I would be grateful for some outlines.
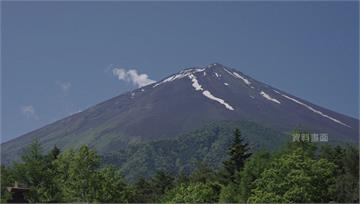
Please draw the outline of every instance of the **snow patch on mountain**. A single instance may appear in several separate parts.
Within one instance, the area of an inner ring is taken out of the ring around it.
[[[172,75],[169,77],[155,84],[153,87],[154,88],[164,83],[173,81],[179,79],[180,79],[193,74],[198,72],[202,72],[206,70],[204,69],[206,68],[194,68],[190,69],[186,69],[176,74]],[[204,76],[205,76],[205,72],[204,72]]]
[[[188,76],[192,83],[193,88],[194,86],[195,91],[202,91],[202,94],[206,97],[210,99],[218,102],[223,105],[228,109],[230,110],[234,110],[234,108],[223,100],[223,99],[217,97],[211,94],[210,91],[204,89],[199,83],[195,75],[191,74]]]
[[[218,78],[219,78],[219,74],[215,72],[215,76]]]
[[[296,103],[305,107],[313,112],[318,114],[331,120],[335,122],[350,128],[352,127],[334,118],[332,118],[332,117],[325,114],[318,110],[317,110],[310,106],[302,102],[284,94],[283,94],[276,90],[272,90],[275,92],[292,101]]]
[[[279,91],[275,90],[272,90],[275,92],[281,95],[282,95]]]
[[[205,71],[205,68],[189,68],[191,69],[186,69],[180,72],[181,74],[185,74],[194,73]]]
[[[313,112],[318,114],[335,122],[344,126],[351,128],[352,127],[332,117],[325,114],[318,110],[317,110],[310,106],[291,97],[284,94],[279,93],[279,92],[274,90],[274,91],[280,94],[284,97],[296,103],[305,107]]]
[[[273,98],[268,94],[263,91],[261,91],[260,94],[265,98],[276,103],[281,104],[280,101],[276,100],[278,99]]]
[[[228,70],[224,68],[225,71],[234,77],[237,78],[242,79],[240,80],[244,81],[245,84],[250,85],[251,83],[249,80],[239,74],[235,72],[231,72]]]
[[[204,89],[202,87],[198,82],[196,78],[193,74],[190,74],[189,77],[190,78],[192,82],[192,86],[194,87],[196,91],[200,91],[198,90],[202,91]]]
[[[202,92],[202,94],[210,99],[218,102],[224,105],[227,109],[232,110],[234,110],[234,108],[223,100],[224,99],[218,98],[214,96],[207,90],[206,90]]]
[[[238,78],[242,79],[244,82],[245,83],[248,85],[252,84],[247,80],[249,79],[247,79],[235,72],[232,73]]]
[[[173,81],[177,79],[183,78],[185,76],[182,74],[177,74],[173,75],[161,81],[153,86],[153,88],[154,88],[164,83]]]
[[[225,86],[229,86],[229,84],[228,83],[224,83]]]
[[[228,70],[224,68],[224,72],[225,71],[229,74],[234,77],[236,77],[233,73]]]

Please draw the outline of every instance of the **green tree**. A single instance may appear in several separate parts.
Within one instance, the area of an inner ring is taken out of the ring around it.
[[[235,203],[239,202],[240,198],[240,195],[239,188],[238,184],[236,184],[231,182],[225,185],[222,185],[219,197],[219,202],[222,203]]]
[[[301,129],[296,129],[292,131],[292,133],[293,137],[297,135],[298,137],[298,141],[291,141],[285,144],[286,145],[279,150],[276,154],[278,156],[292,153],[294,149],[300,148],[302,149],[304,154],[309,157],[314,159],[316,158],[316,154],[315,153],[317,149],[317,147],[313,141],[312,143],[311,133],[308,132]]]
[[[215,172],[205,163],[202,162],[198,164],[195,170],[191,173],[190,178],[190,182],[196,183],[197,182],[207,183],[208,182],[213,182],[217,179],[216,176]]]
[[[249,197],[251,193],[251,188],[252,190],[255,186],[255,182],[257,178],[258,179],[263,171],[268,167],[271,157],[270,153],[265,151],[260,151],[256,153],[247,161],[247,162],[244,167],[244,168],[239,174],[237,178],[241,179],[240,180],[239,182],[239,198],[238,202],[246,202]]]
[[[174,177],[172,176],[168,173],[164,171],[157,171],[153,177],[152,178],[150,182],[151,185],[153,190],[155,200],[154,201],[154,202],[158,202],[165,193],[165,192],[170,190],[174,185]]]
[[[249,151],[248,143],[244,142],[239,129],[234,130],[234,140],[232,144],[229,149],[228,153],[230,157],[229,159],[223,162],[224,168],[222,175],[225,181],[225,183],[232,182],[236,182],[235,178],[236,178],[235,174],[241,170],[244,166],[245,162],[251,155]]]
[[[121,175],[114,167],[110,166],[109,166],[102,169],[98,172],[98,176],[97,180],[98,184],[96,194],[96,201],[98,201],[104,203],[122,203],[127,202],[129,198],[128,197],[127,187]]]
[[[331,193],[333,201],[337,202],[346,203],[359,203],[359,150],[354,147],[349,145],[344,148],[339,146],[333,147],[329,145],[326,145],[321,147],[320,153],[320,157],[334,163],[337,167],[335,173],[334,171],[335,182],[330,188]]]
[[[178,174],[175,179],[175,180],[176,185],[184,184],[188,184],[190,182],[190,178],[189,177],[185,172],[186,171],[180,170]]]
[[[48,153],[48,157],[50,161],[56,160],[60,154],[61,153],[59,148],[55,145],[54,145],[53,149]]]
[[[269,168],[268,168],[262,172],[260,178],[255,181],[255,188],[251,190],[251,195],[248,200],[248,202],[308,202],[329,202],[330,195],[329,188],[334,182],[333,174],[335,170],[335,164],[332,163],[324,159],[316,160],[310,158],[302,148],[298,148],[289,154],[285,154],[271,162]]]
[[[185,184],[181,184],[174,189],[169,192],[168,193],[164,198],[164,202],[177,203],[213,203],[218,201],[219,191],[220,186],[218,184],[210,183],[191,183],[187,185]]]
[[[1,165],[1,173],[0,171],[1,177],[1,191],[0,202],[3,203],[7,203],[7,202],[11,197],[12,196],[10,192],[8,192],[6,188],[14,185],[15,180],[14,177],[13,173],[11,168]]]
[[[130,188],[130,195],[129,202],[134,203],[154,203],[154,192],[152,187],[151,184],[142,177],[140,177]]]
[[[70,150],[60,155],[56,161],[57,173],[57,182],[61,184],[62,195],[63,197],[63,202],[92,202],[97,200],[96,192],[100,185],[99,182],[97,170],[98,170],[100,164],[100,160],[98,156],[95,151],[89,149],[88,146],[85,145],[80,147],[79,151],[77,152]]]
[[[220,202],[231,203],[245,203],[250,195],[252,190],[255,186],[255,180],[259,178],[262,172],[267,168],[270,161],[271,154],[265,151],[260,151],[253,154],[246,162],[244,167],[241,171],[237,173],[236,178],[237,182],[233,183],[229,183],[228,185],[223,186],[220,196]]]
[[[46,157],[43,153],[42,147],[36,139],[24,152],[22,155],[22,163],[14,163],[14,179],[20,183],[25,185],[30,188],[29,192],[25,198],[31,202],[52,202],[56,201],[58,194],[58,188],[56,182],[54,182],[53,176],[54,172],[53,171],[54,169],[52,165],[53,160]]]

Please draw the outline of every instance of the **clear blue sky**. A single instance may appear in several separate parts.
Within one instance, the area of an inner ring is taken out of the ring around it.
[[[133,3],[119,2],[2,2],[2,133],[3,142],[85,108],[137,87],[125,81],[121,81],[112,74],[111,70],[116,67],[135,68],[141,73],[147,73],[152,80],[158,80],[185,67],[207,64],[217,62],[233,67],[254,78],[321,106],[358,118],[359,73],[358,48],[359,23],[358,2],[346,2],[189,2],[185,3],[167,2],[137,2]]]

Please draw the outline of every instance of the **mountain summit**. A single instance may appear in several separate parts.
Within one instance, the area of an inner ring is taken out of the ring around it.
[[[107,152],[111,150],[125,148],[129,144],[146,141],[152,141],[161,139],[172,138],[180,134],[188,132],[212,121],[251,121],[281,132],[289,132],[298,127],[317,133],[327,133],[330,140],[357,141],[359,127],[358,120],[318,106],[277,89],[256,80],[236,70],[217,63],[202,67],[188,68],[147,86],[125,93],[80,112],[2,144],[2,151],[3,161],[11,160],[13,154],[17,154],[36,137],[46,148],[50,148],[55,144],[61,148],[75,148],[82,144],[88,144],[103,152]]]

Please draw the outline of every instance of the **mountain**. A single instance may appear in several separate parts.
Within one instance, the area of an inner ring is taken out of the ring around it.
[[[87,144],[95,148],[103,155],[120,151],[132,146],[177,138],[182,135],[203,127],[210,122],[219,121],[249,121],[264,128],[269,128],[281,134],[286,134],[299,127],[311,132],[328,134],[329,141],[357,142],[359,134],[359,120],[344,115],[318,106],[256,80],[234,69],[217,63],[202,67],[197,67],[185,69],[153,84],[125,93],[58,121],[2,144],[2,163],[7,163],[17,158],[21,151],[36,138],[41,142],[46,150],[56,145],[62,149],[78,147],[82,144]]]

